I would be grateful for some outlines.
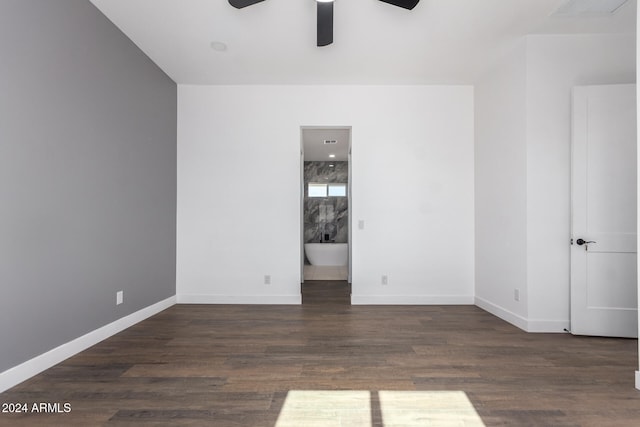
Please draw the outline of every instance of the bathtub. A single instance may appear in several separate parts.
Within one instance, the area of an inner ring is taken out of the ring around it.
[[[348,243],[305,243],[304,246],[305,254],[312,265],[323,266],[344,266],[348,264]]]

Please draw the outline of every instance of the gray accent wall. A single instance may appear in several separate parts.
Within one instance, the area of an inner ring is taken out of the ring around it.
[[[0,373],[107,324],[175,294],[176,216],[176,148],[177,86],[164,73],[87,0],[1,0],[0,7]],[[116,291],[124,290],[124,304],[116,306]]]

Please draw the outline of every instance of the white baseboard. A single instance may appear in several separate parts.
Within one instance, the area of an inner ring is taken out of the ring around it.
[[[569,320],[555,320],[533,319],[529,319],[527,322],[527,332],[536,333],[565,333],[569,330],[570,326]]]
[[[351,300],[352,305],[474,305],[474,300],[473,296],[440,296],[418,295],[352,295]]]
[[[525,318],[499,306],[479,297],[475,297],[475,305],[492,314],[502,319],[527,332],[534,333],[562,333],[566,332],[565,329],[569,329],[569,320],[529,319]]]
[[[639,390],[640,390],[640,371],[636,371],[635,374],[635,388]]]
[[[0,373],[0,393],[26,380],[84,350],[166,309],[176,304],[176,297],[173,296],[164,300],[126,316],[53,349],[12,368]]]
[[[177,303],[182,304],[244,304],[267,305],[300,305],[302,302],[302,294],[290,295],[270,295],[264,296],[246,295],[242,296],[238,295],[222,295],[200,294],[179,294],[177,297]]]
[[[516,314],[499,306],[492,303],[482,298],[475,296],[475,305],[492,314],[525,331],[527,331],[528,325],[527,319]]]

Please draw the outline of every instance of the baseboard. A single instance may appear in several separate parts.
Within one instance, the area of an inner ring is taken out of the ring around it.
[[[569,320],[527,319],[510,311],[479,297],[475,297],[475,305],[492,314],[510,323],[527,332],[534,333],[564,333],[570,328]]]
[[[177,297],[177,303],[182,304],[244,304],[267,305],[300,305],[302,302],[302,294],[290,295],[265,295],[261,296],[249,295],[222,295],[200,294],[179,294]]]
[[[639,390],[640,390],[640,371],[636,371],[635,374],[635,388]]]
[[[126,316],[53,349],[12,368],[0,373],[0,393],[26,380],[84,350],[168,308],[176,304],[176,297],[173,296],[164,300]]]
[[[526,331],[533,333],[565,333],[569,330],[570,326],[569,320],[559,320],[529,319],[527,322],[527,327]]]
[[[484,299],[476,296],[475,299],[475,305],[486,311],[515,326],[527,332],[528,327],[528,323],[527,319],[516,314]]]
[[[440,296],[418,295],[352,295],[351,300],[352,305],[474,305],[474,300],[473,296]]]

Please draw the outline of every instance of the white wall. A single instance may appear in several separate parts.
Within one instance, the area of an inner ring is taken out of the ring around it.
[[[640,32],[636,31],[636,77],[637,81],[640,70]],[[640,339],[638,345],[638,356],[639,360],[638,364],[639,368],[635,374],[635,387],[640,390]],[[640,94],[638,91],[636,95],[638,121],[637,122],[637,129],[640,122]],[[637,198],[638,208],[637,212],[640,212],[640,172],[638,175],[638,196]],[[640,283],[638,283],[638,307],[640,307]],[[638,160],[637,164],[640,165],[640,150],[637,150]],[[640,19],[640,9],[637,9],[637,23]],[[637,230],[640,230],[640,216],[637,221],[639,221]],[[639,328],[640,331],[640,315],[638,320]],[[638,267],[640,271],[640,263]],[[637,277],[640,277],[639,273]],[[640,250],[638,250],[639,254]]]
[[[526,250],[526,175],[527,171],[526,156],[526,42],[522,40],[514,47],[513,51],[485,73],[475,86],[475,242],[476,276],[475,296],[477,305],[521,327],[525,327],[527,315]],[[520,302],[514,300],[514,289],[520,291]]]
[[[178,86],[178,227],[177,290],[179,302],[300,303],[300,126],[325,125],[352,126],[353,153],[352,162],[352,211],[354,222],[365,220],[365,230],[353,229],[353,303],[473,303],[474,274],[473,87],[396,86],[392,87],[343,86],[337,87],[307,86]],[[263,285],[263,275],[272,274],[272,285]],[[380,285],[381,274],[389,275],[389,286]]]
[[[527,223],[529,306],[529,330],[560,331],[569,326],[570,250],[570,199],[571,88],[578,85],[628,83],[635,83],[635,37],[631,35],[537,35],[527,37]]]
[[[530,35],[519,44],[511,55],[503,59],[477,82],[476,89],[476,289],[478,304],[528,331],[560,332],[569,325],[570,160],[571,88],[577,85],[627,83],[635,83],[635,37],[631,35]],[[503,196],[511,201],[506,208],[499,206],[496,172],[487,166],[497,162],[505,169],[504,175],[518,187]],[[517,286],[526,287],[525,307],[513,301],[513,289]],[[502,246],[485,244],[488,238],[499,231],[503,231]],[[524,237],[520,227],[502,227],[500,221],[527,225]],[[508,241],[514,245],[513,252],[499,251]],[[526,130],[524,145],[519,133],[523,122]],[[509,268],[516,269],[518,274],[503,277]],[[525,80],[525,90],[520,86],[523,75]],[[521,265],[523,246],[526,259]],[[503,219],[512,213],[517,218]],[[524,165],[521,151],[524,147]],[[522,211],[523,198],[526,208]]]

